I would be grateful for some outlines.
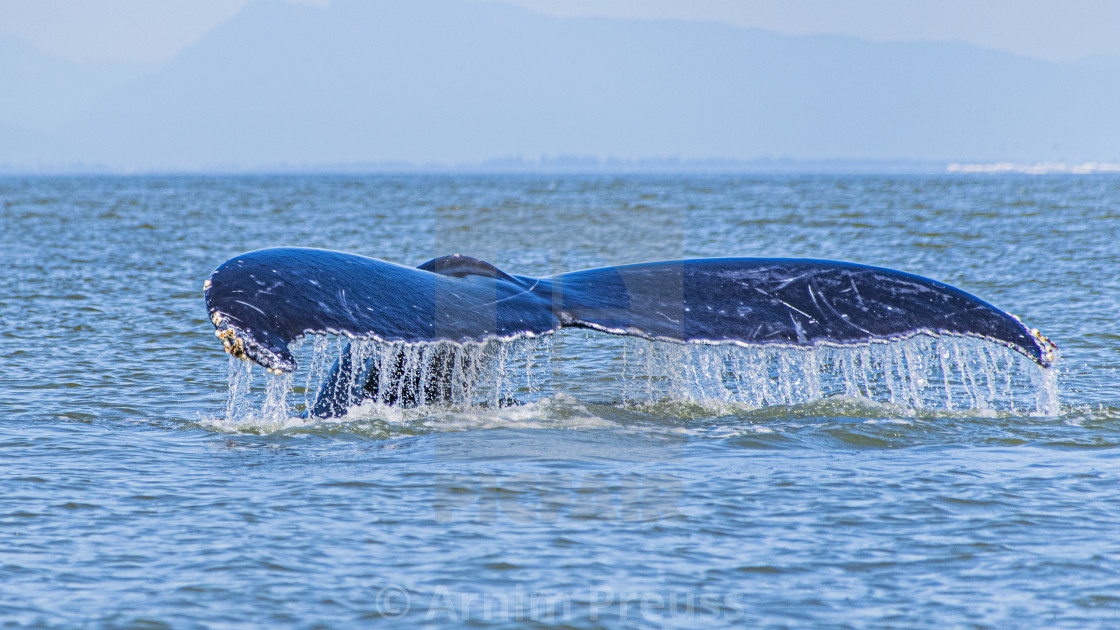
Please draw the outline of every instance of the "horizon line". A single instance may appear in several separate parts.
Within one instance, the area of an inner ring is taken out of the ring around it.
[[[713,174],[1097,174],[1120,174],[1120,163],[1092,161],[1017,161],[1009,160],[961,161],[899,158],[895,159],[832,158],[810,159],[768,157],[748,159],[659,157],[630,159],[572,155],[545,156],[530,161],[520,157],[498,158],[477,162],[415,162],[400,160],[333,162],[296,164],[284,163],[245,166],[234,164],[186,167],[141,167],[84,163],[20,165],[0,164],[0,176],[64,176],[71,175],[110,176],[148,176],[325,175],[402,174],[519,174],[622,175],[633,174],[696,175]]]

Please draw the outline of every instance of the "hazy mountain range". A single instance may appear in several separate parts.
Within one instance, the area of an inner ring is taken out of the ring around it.
[[[49,58],[16,40],[0,40],[0,165],[61,168],[80,163],[127,169],[208,169],[394,162],[479,163],[512,156],[571,155],[636,159],[663,156],[746,160],[769,156],[802,160],[1047,160],[1120,162],[1120,59],[1104,58],[1067,63],[1046,62],[959,44],[884,44],[831,36],[791,36],[705,23],[548,17],[507,5],[447,0],[380,2],[333,0],[328,8],[259,1],[158,67],[80,66]]]

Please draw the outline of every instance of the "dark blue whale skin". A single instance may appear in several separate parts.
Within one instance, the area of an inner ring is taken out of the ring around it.
[[[541,335],[569,326],[658,340],[692,343],[780,344],[792,346],[864,344],[924,334],[974,337],[1007,346],[1048,368],[1056,359],[1056,346],[1015,317],[963,291],[937,281],[899,271],[843,262],[803,259],[726,258],[644,263],[573,272],[538,279],[508,274],[483,261],[459,255],[438,258],[414,268],[351,254],[307,248],[273,248],[246,253],[221,264],[205,283],[205,297],[210,318],[229,353],[282,373],[297,368],[288,344],[306,333],[334,333],[393,342],[471,342]]]

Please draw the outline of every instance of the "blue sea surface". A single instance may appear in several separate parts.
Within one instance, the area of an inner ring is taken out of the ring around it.
[[[45,628],[456,627],[1109,628],[1120,620],[1120,176],[932,175],[603,175],[119,176],[0,178],[0,393],[0,626]],[[284,381],[226,357],[207,317],[201,285],[217,265],[242,252],[281,244],[342,250],[414,266],[439,255],[462,252],[528,277],[647,260],[736,256],[832,258],[897,269],[945,281],[1017,315],[1058,343],[1063,358],[1047,378],[1026,381],[1019,360],[983,350],[950,401],[932,380],[921,397],[882,387],[871,395],[811,394],[791,371],[762,386],[739,373],[739,387],[771,387],[769,397],[725,396],[703,384],[711,357],[567,330],[512,352],[490,375],[511,386],[513,401],[411,410],[368,404],[339,419],[308,421],[298,415],[337,339],[304,340],[294,381]]]

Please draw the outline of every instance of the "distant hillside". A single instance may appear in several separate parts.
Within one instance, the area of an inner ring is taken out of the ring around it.
[[[57,159],[149,168],[202,168],[391,161],[480,162],[504,156],[571,155],[750,159],[759,157],[948,160],[1120,160],[1120,64],[1107,60],[1053,64],[958,44],[881,44],[840,37],[787,36],[714,24],[547,17],[506,5],[448,0],[397,2],[333,0],[328,10],[279,2],[257,2],[149,75],[113,91],[75,116],[60,132]],[[30,91],[21,105],[33,110],[51,90]],[[20,162],[19,151],[0,149],[0,161]],[[0,71],[0,94],[12,79]],[[0,117],[0,125],[18,126],[22,123]]]
[[[15,38],[0,36],[0,125],[19,127],[29,130],[57,131],[79,113],[113,90],[141,75],[141,68],[122,64],[101,64],[81,65],[53,58],[40,52],[28,44]]]

